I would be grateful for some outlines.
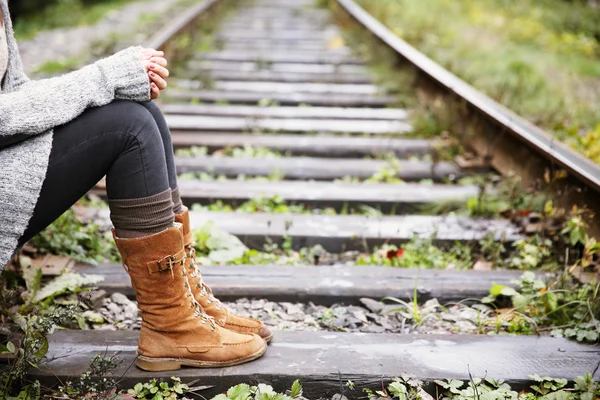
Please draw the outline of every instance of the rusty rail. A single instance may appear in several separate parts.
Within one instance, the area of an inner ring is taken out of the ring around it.
[[[372,33],[391,48],[400,56],[410,62],[446,90],[458,96],[480,112],[484,114],[507,131],[550,161],[559,165],[578,178],[588,187],[600,192],[600,166],[591,161],[555,139],[550,134],[488,97],[435,62],[396,35],[362,8],[353,0],[337,0],[338,4],[349,14]]]

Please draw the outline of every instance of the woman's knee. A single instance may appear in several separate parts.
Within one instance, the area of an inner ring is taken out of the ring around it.
[[[146,103],[142,103],[142,106],[144,106],[152,116],[154,120],[158,127],[160,133],[163,140],[166,144],[171,144],[171,139],[170,132],[166,121],[163,114],[159,107],[152,101]]]
[[[120,132],[128,135],[143,148],[150,144],[160,145],[162,149],[162,139],[159,128],[151,112],[143,105],[139,103],[128,101],[119,101],[111,103],[114,109],[112,117],[120,122]]]

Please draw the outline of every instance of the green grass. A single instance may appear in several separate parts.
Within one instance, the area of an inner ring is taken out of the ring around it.
[[[33,38],[38,32],[51,29],[90,25],[96,23],[109,12],[135,0],[106,0],[99,3],[85,5],[79,0],[61,0],[54,4],[49,6],[37,13],[30,15],[24,16],[15,22],[15,35],[18,40],[25,40]]]
[[[45,76],[50,76],[55,75],[66,72],[75,70],[81,65],[82,59],[74,57],[60,60],[52,60],[44,63],[37,67],[33,74],[36,76],[42,75]]]
[[[551,132],[596,162],[600,162],[600,115],[597,111],[600,106],[600,9],[588,6],[586,1],[538,0],[420,0],[359,0],[360,4],[384,23],[395,33],[448,69],[501,103]]]

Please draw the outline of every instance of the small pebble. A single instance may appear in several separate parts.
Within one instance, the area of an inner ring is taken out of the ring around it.
[[[359,301],[363,306],[337,304],[327,307],[310,303],[273,302],[264,299],[252,300],[243,298],[233,302],[227,302],[223,304],[239,316],[252,317],[263,321],[266,325],[275,330],[298,331],[317,331],[412,334],[417,333],[436,333],[440,334],[463,333],[479,333],[478,323],[492,312],[488,307],[472,307],[462,304],[449,306],[442,312],[442,308],[437,300],[429,300],[419,308],[420,325],[415,324],[413,310],[398,304],[386,304],[376,300],[363,298]],[[102,306],[95,310],[104,318],[106,323],[93,325],[94,329],[141,329],[141,319],[138,315],[137,304],[121,294],[115,293],[102,301]],[[395,310],[390,312],[392,306]]]

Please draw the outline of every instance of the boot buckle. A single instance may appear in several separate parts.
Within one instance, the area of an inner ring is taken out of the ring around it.
[[[169,255],[159,260],[148,263],[147,267],[150,274],[167,271],[169,270],[173,271],[177,265],[184,265],[186,258],[185,253],[183,250],[173,255]]]
[[[161,260],[156,261],[148,265],[148,269],[150,273],[162,272],[172,270],[176,262],[176,258],[173,254],[165,257]]]

